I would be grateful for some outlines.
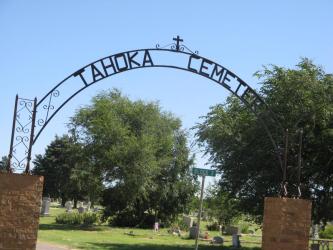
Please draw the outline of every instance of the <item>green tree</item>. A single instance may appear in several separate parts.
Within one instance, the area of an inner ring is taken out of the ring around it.
[[[56,136],[55,140],[48,146],[44,155],[37,155],[34,161],[34,166],[33,173],[35,174],[44,176],[44,188],[43,195],[62,199],[62,206],[68,200],[74,200],[74,207],[79,199],[89,199],[92,203],[99,199],[102,186],[101,175],[97,173],[88,158],[83,146],[75,142],[74,137],[66,135],[61,137]]]
[[[239,200],[229,196],[229,193],[225,192],[220,189],[218,185],[213,185],[208,189],[207,194],[204,201],[205,205],[205,209],[208,214],[209,218],[215,218],[220,225],[229,225],[241,216],[240,212],[238,207]]]
[[[276,66],[266,67],[255,75],[262,81],[260,91],[265,101],[276,116],[283,128],[288,128],[289,132],[288,185],[290,195],[296,194],[297,178],[297,167],[299,130],[303,128],[303,144],[301,178],[303,198],[314,199],[314,217],[316,221],[332,219],[332,211],[333,163],[333,80],[332,75],[326,74],[322,68],[315,65],[308,59],[302,59],[295,69],[287,69]],[[219,184],[222,192],[227,192],[231,198],[237,198],[240,202],[238,208],[242,211],[256,215],[260,220],[263,212],[263,201],[265,196],[276,196],[280,191],[280,185],[282,178],[282,172],[276,158],[276,153],[272,147],[261,123],[247,108],[234,97],[229,97],[225,104],[213,106],[202,123],[197,126],[197,134],[199,143],[205,147],[206,153],[210,155],[212,164],[221,172],[222,176]],[[279,141],[283,141],[283,130],[271,130],[274,137]],[[267,126],[271,128],[276,127],[272,120],[266,120]]]
[[[8,158],[7,156],[3,156],[0,161],[0,172],[6,172],[7,170],[7,164]]]
[[[132,226],[144,223],[147,218],[168,220],[184,210],[195,190],[192,177],[188,171],[193,162],[187,147],[186,134],[181,129],[181,122],[170,113],[163,112],[158,104],[153,102],[131,101],[116,90],[108,92],[104,92],[94,98],[91,105],[81,109],[76,113],[71,122],[78,140],[89,148],[87,152],[95,165],[103,174],[106,189],[103,196],[103,203],[106,207],[106,215],[115,215],[115,224],[124,225]]]

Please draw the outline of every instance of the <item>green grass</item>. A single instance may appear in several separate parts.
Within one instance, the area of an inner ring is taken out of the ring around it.
[[[50,208],[51,217],[40,217],[40,224],[38,236],[38,241],[47,242],[68,246],[75,249],[98,250],[153,250],[157,249],[170,250],[187,250],[194,249],[194,240],[187,239],[187,234],[182,238],[168,234],[166,229],[162,229],[159,233],[154,233],[153,230],[136,229],[130,228],[112,228],[108,226],[97,226],[85,228],[78,226],[61,225],[55,223],[55,216],[60,213],[64,212],[64,209],[56,208]],[[225,243],[225,247],[209,245],[209,242],[200,241],[200,250],[231,249],[230,244],[231,237],[224,237],[224,239],[230,241]],[[259,250],[258,245],[254,244],[248,244],[241,249],[244,250]],[[218,232],[209,232],[210,236],[218,235]],[[131,230],[134,235],[127,235]],[[249,240],[245,236],[243,240]]]

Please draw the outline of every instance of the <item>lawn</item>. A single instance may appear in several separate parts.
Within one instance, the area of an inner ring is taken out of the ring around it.
[[[112,228],[108,226],[98,226],[91,228],[85,228],[55,224],[55,216],[65,210],[58,208],[51,208],[50,210],[51,216],[40,218],[40,224],[38,236],[38,241],[47,242],[68,246],[75,249],[98,250],[151,250],[155,249],[174,250],[187,250],[194,249],[194,240],[187,239],[187,234],[182,237],[174,236],[168,234],[166,229],[162,229],[159,233],[155,233],[151,230],[140,229]],[[228,241],[222,249],[221,246],[213,246],[208,242],[200,241],[200,250],[231,249],[231,237],[223,237]],[[241,249],[245,250],[259,250],[258,244],[248,244]],[[210,232],[211,237],[212,236],[218,235],[218,232]],[[255,241],[250,239],[244,238],[243,240]],[[133,235],[126,234],[132,231]]]

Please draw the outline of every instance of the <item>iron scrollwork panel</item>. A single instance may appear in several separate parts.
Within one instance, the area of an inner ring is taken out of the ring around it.
[[[12,143],[13,141],[12,148],[10,154],[11,161],[10,166],[12,170],[16,170],[20,171],[25,169],[29,153],[29,149],[31,141],[31,131],[33,119],[34,105],[34,100],[27,99],[21,98],[17,98],[16,104],[17,108],[14,115],[14,124],[12,138]]]
[[[55,109],[54,99],[60,96],[60,91],[57,89],[55,89],[48,93],[48,94],[42,101],[37,104],[37,107],[40,114],[37,120],[37,125],[42,128],[43,127],[48,123],[50,117]],[[38,127],[36,131],[38,134],[39,129]],[[47,99],[47,103],[46,101]]]

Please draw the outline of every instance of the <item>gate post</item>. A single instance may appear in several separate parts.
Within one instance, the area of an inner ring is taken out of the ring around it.
[[[27,162],[25,172],[26,174],[29,173],[30,169],[31,154],[33,142],[34,136],[35,125],[36,115],[37,99],[35,96],[33,104],[32,119],[30,134],[29,148],[28,151]]]
[[[9,152],[7,164],[7,172],[12,172],[11,169],[11,161],[13,154],[13,146],[15,131],[16,121],[17,109],[18,99],[18,95],[16,95],[15,102],[13,118],[12,130],[11,137],[10,147]]]

